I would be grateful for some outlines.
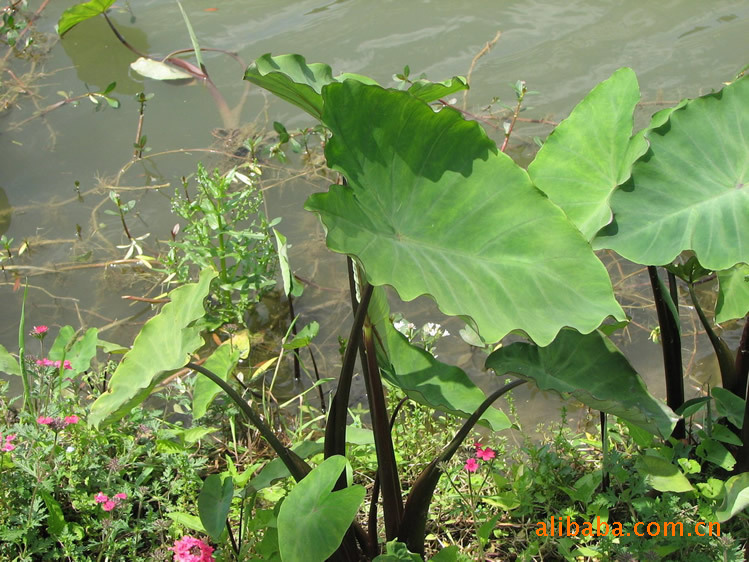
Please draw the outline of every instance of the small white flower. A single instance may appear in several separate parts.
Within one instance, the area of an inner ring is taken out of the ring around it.
[[[75,447],[71,445],[66,448],[66,453],[70,453],[74,452],[75,448]]]

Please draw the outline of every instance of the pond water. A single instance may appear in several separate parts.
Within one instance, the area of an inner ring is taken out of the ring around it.
[[[6,56],[2,47],[1,80],[22,93],[0,105],[0,233],[13,238],[15,251],[26,240],[29,249],[12,260],[0,278],[0,344],[15,351],[22,293],[16,286],[17,275],[28,276],[27,324],[100,326],[106,339],[128,344],[149,306],[122,299],[123,295],[159,294],[158,279],[142,267],[109,264],[126,252],[116,247],[126,241],[118,218],[102,211],[114,208],[107,196],[108,186],[137,203],[128,220],[135,236],[149,234],[143,249],[152,256],[163,250],[175,220],[168,203],[182,176],[193,174],[199,160],[210,166],[228,166],[226,134],[268,128],[276,119],[290,128],[314,125],[307,116],[241,81],[245,65],[263,53],[299,52],[311,62],[328,62],[336,72],[361,72],[385,84],[408,63],[413,76],[424,72],[433,81],[467,73],[476,54],[501,31],[499,41],[475,66],[466,108],[479,113],[496,97],[511,105],[515,100],[511,84],[523,79],[534,92],[523,115],[527,119],[560,121],[593,86],[621,66],[631,66],[638,75],[643,98],[642,121],[663,103],[717,89],[746,63],[749,3],[743,0],[697,3],[686,0],[616,2],[612,0],[475,2],[326,0],[183,1],[202,46],[236,52],[244,64],[216,51],[203,54],[214,82],[234,112],[229,117],[220,115],[208,89],[199,84],[169,84],[140,78],[128,66],[136,57],[119,43],[101,17],[84,23],[58,41],[53,31],[58,17],[74,0],[28,1],[29,12],[45,6],[36,25],[31,57]],[[316,344],[322,375],[336,374],[339,362],[337,336],[347,337],[348,325],[345,259],[325,251],[319,220],[301,208],[308,194],[325,189],[325,180],[283,170],[275,162],[266,171],[265,195],[269,216],[284,218],[279,227],[293,246],[289,254],[295,272],[314,283],[296,305],[305,323],[316,319],[322,325]],[[191,44],[176,3],[171,0],[118,1],[110,17],[139,50],[162,56]],[[660,350],[647,339],[656,319],[646,305],[647,278],[640,275],[622,280],[634,324],[619,342],[656,394],[663,395]],[[415,322],[438,321],[453,334],[439,343],[440,358],[463,366],[485,389],[497,386],[496,378],[483,371],[483,354],[472,350],[457,337],[461,321],[442,318],[426,298],[395,307]],[[691,323],[684,348],[690,391],[714,375],[710,349]],[[525,388],[515,392],[526,425],[547,418],[560,402]],[[84,98],[77,107],[65,105],[38,116],[39,111],[67,97],[101,90],[116,81],[112,95],[121,101],[120,108],[98,110]],[[533,137],[547,135],[551,127],[541,123],[521,123],[513,137],[513,156],[526,161],[533,154]],[[143,129],[151,153],[119,175],[132,156],[138,120],[137,92],[155,94],[146,107]],[[735,348],[736,332],[727,336]],[[292,159],[289,170],[302,166]]]

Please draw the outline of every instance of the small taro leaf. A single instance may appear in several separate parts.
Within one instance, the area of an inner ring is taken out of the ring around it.
[[[442,82],[433,82],[423,79],[414,81],[407,90],[409,94],[427,103],[437,100],[456,92],[469,89],[469,87],[464,77],[457,76]]]
[[[743,426],[743,422],[745,406],[745,400],[737,396],[731,392],[720,387],[714,387],[711,392],[716,404],[716,409],[719,416],[725,417],[740,430]]]
[[[203,344],[196,321],[205,315],[203,301],[208,294],[211,281],[217,274],[212,268],[201,270],[199,282],[185,284],[169,293],[170,300],[157,315],[147,321],[135,339],[132,349],[125,355],[110,379],[108,390],[92,404],[88,418],[89,425],[97,427],[104,421],[110,422],[119,419],[147,397],[155,385],[172,371],[183,367],[189,360],[189,355]]]
[[[624,421],[624,423],[628,430],[629,435],[640,448],[644,449],[653,446],[654,438],[652,434],[631,423]]]
[[[219,428],[213,427],[194,427],[178,432],[177,434],[185,444],[192,445],[204,437],[214,432],[219,431]]]
[[[489,541],[491,537],[493,532],[496,528],[496,524],[499,519],[503,514],[502,512],[496,514],[481,525],[477,531],[477,536],[483,548]]]
[[[58,33],[61,37],[74,26],[86,20],[104,13],[116,0],[90,0],[90,1],[78,4],[65,10],[58,21]]]
[[[696,449],[696,454],[715,465],[719,466],[728,471],[732,470],[736,463],[736,461],[732,454],[719,442],[713,439],[704,439]]]
[[[321,562],[327,559],[338,547],[352,522],[365,495],[364,487],[355,485],[333,492],[333,488],[342,472],[348,463],[344,457],[336,455],[328,458],[310,472],[290,491],[281,506],[277,519],[279,544],[282,559],[286,562]]]
[[[313,194],[304,207],[319,214],[327,230],[326,243],[331,250],[358,257],[372,285],[392,285],[403,300],[409,301],[421,295],[431,295],[445,314],[472,317],[485,341],[497,341],[513,330],[521,329],[540,344],[549,344],[562,326],[569,325],[590,333],[610,314],[622,320],[625,315],[615,300],[607,272],[580,234],[561,211],[531,184],[527,173],[497,148],[477,123],[464,120],[460,113],[448,107],[437,112],[407,93],[349,81],[327,85],[323,90],[324,108],[323,122],[334,134],[324,149],[328,165],[346,175],[349,186],[331,185],[327,193]],[[538,260],[540,253],[553,259]]]
[[[404,543],[394,540],[387,543],[385,553],[377,556],[372,562],[421,562],[422,560],[421,556],[410,552]]]
[[[611,341],[599,332],[583,335],[573,330],[564,329],[548,347],[540,347],[527,343],[513,343],[494,352],[487,358],[486,366],[493,369],[500,375],[511,373],[533,380],[540,389],[555,391],[564,397],[571,396],[592,408],[612,414],[664,438],[669,437],[678,418],[667,405],[650,394],[641,378],[624,356]]]
[[[749,265],[741,263],[727,270],[719,271],[717,274],[719,282],[719,290],[715,313],[715,319],[716,323],[720,323],[730,320],[745,317],[749,311]]]
[[[749,506],[749,472],[746,472],[733,476],[726,481],[725,486],[726,494],[722,504],[716,511],[717,520],[722,523],[728,520]]]
[[[699,397],[688,400],[681,405],[675,412],[676,414],[681,416],[686,419],[689,418],[699,411],[706,407],[707,403],[712,399],[706,395],[702,397]]]
[[[396,330],[388,320],[376,325],[381,339],[387,347],[387,359],[381,363],[383,367],[383,374],[388,381],[400,388],[413,400],[442,411],[465,417],[470,416],[487,397],[460,368],[440,362],[422,348],[410,344],[405,336]],[[511,421],[500,409],[490,407],[483,415],[481,419],[489,424],[495,432],[511,427]]]
[[[18,360],[14,357],[0,344],[0,372],[12,375],[20,376],[22,375]]]
[[[464,557],[460,551],[458,546],[453,545],[439,551],[435,556],[430,559],[431,562],[461,562],[464,560],[470,560],[466,557]]]
[[[209,357],[202,366],[211,371],[225,381],[236,366],[240,358],[247,357],[250,349],[250,338],[248,330],[240,330],[220,345]],[[198,373],[195,381],[193,393],[193,420],[199,419],[206,413],[207,409],[216,396],[222,392],[219,386],[203,375]]]
[[[740,447],[742,443],[740,438],[728,428],[719,424],[713,424],[710,437],[718,441],[738,446]]]
[[[39,492],[48,510],[47,529],[50,535],[55,536],[61,535],[65,529],[66,523],[61,506],[49,493],[41,489]]]
[[[60,328],[60,330],[51,347],[48,353],[48,357],[53,360],[62,360],[63,357],[67,358],[67,350],[73,343],[75,336],[75,331],[73,327],[69,325],[67,325]]]
[[[192,79],[191,75],[166,63],[143,57],[141,57],[129,65],[133,70],[144,77],[156,80],[179,80]],[[143,141],[141,144],[144,145]]]
[[[647,483],[655,489],[662,492],[682,492],[691,491],[693,488],[689,481],[677,467],[662,457],[653,455],[641,455],[636,462],[637,469],[645,478]]]
[[[290,473],[280,458],[276,458],[269,462],[248,484],[249,489],[256,491],[263,489],[270,486],[277,481],[289,477]],[[306,459],[312,456],[323,452],[324,448],[323,443],[308,441],[303,441],[290,448],[302,459]]]
[[[333,78],[330,66],[320,63],[307,64],[303,56],[295,54],[273,56],[266,54],[250,64],[245,73],[244,79],[249,81],[269,91],[278,97],[300,108],[318,119],[322,116],[322,100],[321,93],[322,87],[337,80],[348,79],[370,84],[376,84],[373,80],[363,76],[347,74],[337,78]]]
[[[189,529],[202,533],[207,534],[207,533],[199,517],[182,512],[169,512],[165,515],[177,523]]]
[[[711,274],[713,271],[703,268],[695,256],[691,256],[685,263],[676,263],[666,264],[665,268],[679,278],[688,283],[692,283]]]
[[[634,70],[622,67],[609,78],[596,86],[552,132],[528,168],[528,172],[535,185],[564,210],[586,239],[591,240],[600,229],[611,221],[610,196],[614,189],[629,178],[632,164],[647,150],[647,144],[640,135],[632,138],[634,108],[641,97]]]
[[[201,522],[209,535],[215,541],[219,541],[224,530],[233,495],[233,482],[231,477],[222,478],[220,474],[212,474],[206,478],[198,498],[198,509]]]
[[[284,349],[291,350],[307,346],[317,334],[319,330],[319,325],[315,320],[300,330],[293,340],[284,344],[283,345]]]
[[[65,326],[61,330],[58,336],[48,354],[49,359],[54,360],[69,360],[75,373],[82,373],[89,369],[91,361],[95,356],[98,339],[98,328],[89,328],[82,337],[77,339],[70,345],[73,336],[75,335],[71,326]],[[67,351],[64,350],[68,347]]]
[[[716,271],[730,268],[737,263],[749,263],[749,196],[746,173],[749,167],[749,107],[745,102],[749,95],[749,78],[743,78],[717,92],[689,101],[670,113],[667,123],[646,132],[645,136],[650,143],[649,151],[634,164],[631,179],[614,192],[610,199],[615,221],[599,232],[593,243],[596,248],[610,248],[629,260],[643,264],[662,264],[670,262],[684,250],[693,250],[703,267]]]
[[[352,426],[347,426],[346,431],[346,442],[350,444],[359,445],[370,445],[374,444],[374,435],[372,430],[370,429]]]

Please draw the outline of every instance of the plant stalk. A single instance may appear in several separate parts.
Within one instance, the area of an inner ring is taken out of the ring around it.
[[[290,449],[284,446],[272,431],[237,392],[225,381],[209,370],[190,361],[186,367],[204,375],[217,385],[236,403],[239,408],[257,428],[265,439],[277,454],[296,481],[300,481],[311,469],[304,460]]]
[[[677,322],[670,310],[662,290],[663,286],[658,274],[656,266],[648,266],[648,270],[661,333],[661,343],[664,365],[667,400],[667,405],[673,410],[678,409],[684,402],[684,388],[680,336]],[[684,420],[680,420],[675,426],[672,436],[677,439],[683,439],[686,435]]]

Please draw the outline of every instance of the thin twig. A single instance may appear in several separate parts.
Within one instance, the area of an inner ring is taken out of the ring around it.
[[[493,39],[485,44],[483,48],[474,56],[466,76],[466,81],[470,84],[471,77],[474,69],[480,58],[489,53],[492,48],[498,41],[501,35],[501,31],[497,31]],[[462,107],[464,111],[467,106],[467,100],[468,90],[464,90],[463,97]]]

